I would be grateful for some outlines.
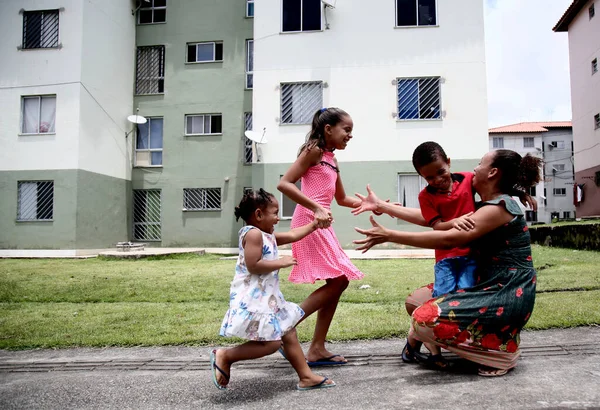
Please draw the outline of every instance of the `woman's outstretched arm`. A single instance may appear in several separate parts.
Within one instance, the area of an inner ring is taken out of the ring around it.
[[[355,228],[357,232],[366,236],[366,239],[355,240],[352,242],[360,246],[356,249],[365,252],[375,245],[386,242],[390,242],[423,248],[438,249],[450,249],[456,247],[463,246],[505,224],[511,221],[514,217],[501,205],[490,205],[481,208],[474,213],[471,217],[475,223],[474,229],[468,231],[453,229],[445,231],[407,232],[392,230],[385,228],[376,222],[373,216],[370,217],[371,223],[373,227],[370,229],[363,229]]]

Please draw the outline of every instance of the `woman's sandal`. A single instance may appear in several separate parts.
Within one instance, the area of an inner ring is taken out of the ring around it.
[[[402,350],[401,354],[401,358],[404,363],[416,363],[415,352],[420,352],[420,348],[422,344],[422,342],[417,342],[415,347],[411,346],[408,340],[407,340],[406,344]]]
[[[486,366],[480,366],[478,370],[478,374],[479,376],[488,377],[498,377],[506,375],[510,369],[499,369]]]
[[[441,353],[435,355],[429,354],[425,354],[418,352],[414,352],[414,356],[417,361],[427,367],[434,370],[450,370],[451,364],[443,357]]]

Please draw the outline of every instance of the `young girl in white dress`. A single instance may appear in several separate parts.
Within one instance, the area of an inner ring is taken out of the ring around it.
[[[220,336],[244,338],[248,341],[236,347],[227,349],[214,349],[211,353],[211,366],[213,381],[217,388],[225,389],[229,381],[231,365],[238,361],[259,358],[273,353],[281,347],[282,343],[289,361],[299,376],[298,390],[307,390],[336,386],[332,380],[312,373],[309,367],[297,338],[295,326],[304,315],[304,311],[297,305],[285,300],[279,288],[278,269],[296,265],[296,259],[290,256],[278,257],[277,245],[285,244],[297,241],[316,230],[318,225],[315,221],[286,232],[274,233],[274,228],[279,220],[279,209],[278,202],[272,194],[260,189],[245,194],[235,211],[236,221],[241,217],[248,224],[239,231],[239,255],[230,291],[230,306],[223,320],[220,332]]]

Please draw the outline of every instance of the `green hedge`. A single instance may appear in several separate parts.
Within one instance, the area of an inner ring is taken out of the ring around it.
[[[600,251],[600,224],[574,224],[572,225],[544,225],[532,226],[530,230],[532,243],[536,243],[542,245],[548,245],[556,247],[570,248],[575,249]]]

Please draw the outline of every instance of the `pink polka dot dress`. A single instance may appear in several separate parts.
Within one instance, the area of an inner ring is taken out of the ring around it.
[[[325,229],[318,229],[304,238],[292,244],[293,255],[299,263],[294,266],[289,276],[289,281],[296,283],[313,283],[317,280],[326,280],[344,275],[350,280],[362,279],[365,275],[355,267],[341,247],[332,227]],[[334,162],[334,153],[326,151],[323,155],[321,163],[309,168],[301,180],[301,190],[307,196],[329,210],[335,194],[338,172]],[[314,220],[314,212],[298,204],[293,215],[291,229],[308,224]]]

